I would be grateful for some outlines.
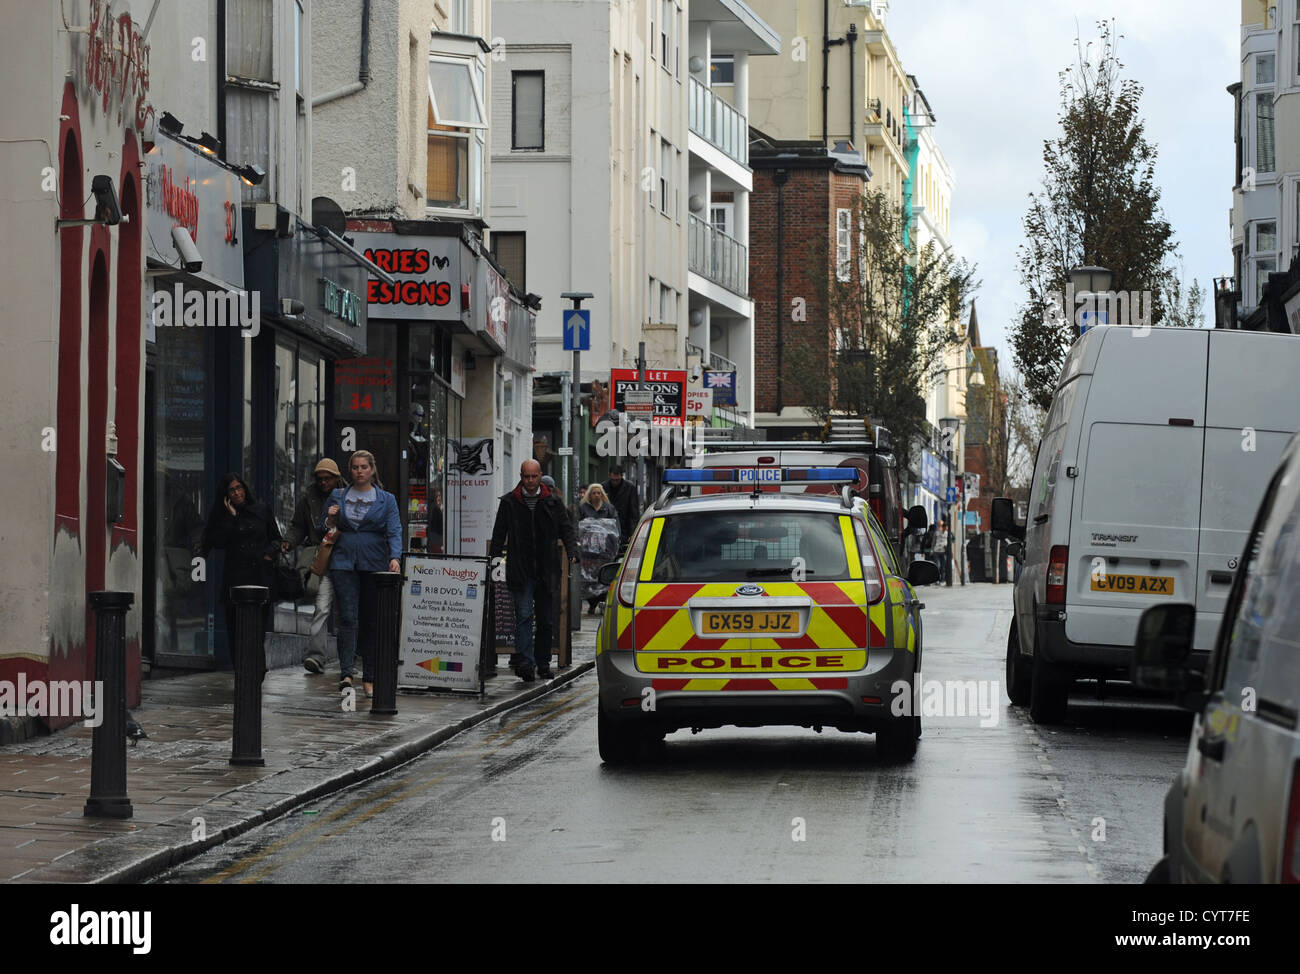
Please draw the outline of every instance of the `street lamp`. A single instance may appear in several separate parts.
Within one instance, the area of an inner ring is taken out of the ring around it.
[[[1097,309],[1094,295],[1107,292],[1111,290],[1113,275],[1109,269],[1098,266],[1084,266],[1071,269],[1067,275],[1074,290],[1076,302],[1086,295],[1090,300],[1090,317],[1095,321],[1097,314]],[[1074,308],[1066,309],[1066,313],[1073,316]]]

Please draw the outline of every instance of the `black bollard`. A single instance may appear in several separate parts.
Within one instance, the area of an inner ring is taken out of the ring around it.
[[[126,791],[126,719],[125,616],[134,599],[132,592],[98,591],[89,593],[89,603],[96,616],[95,631],[95,680],[103,690],[96,693],[97,715],[102,716],[102,721],[93,731],[90,795],[84,807],[83,817],[132,818],[133,809]]]
[[[232,586],[229,597],[235,606],[235,631],[230,634],[232,659],[234,667],[234,704],[231,765],[263,766],[261,735],[262,725],[261,686],[265,675],[264,614],[269,592],[267,586]]]
[[[394,572],[377,572],[375,576],[377,586],[376,601],[376,626],[375,669],[370,714],[391,715],[399,713],[396,706],[397,675],[399,654],[401,574]]]

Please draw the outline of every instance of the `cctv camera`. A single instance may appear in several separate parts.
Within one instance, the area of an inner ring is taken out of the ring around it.
[[[172,231],[172,238],[176,249],[180,257],[182,268],[188,272],[196,272],[202,269],[202,256],[188,232],[182,226],[173,226]]]
[[[92,181],[92,191],[96,200],[95,221],[110,226],[123,222],[123,218],[111,177],[101,174],[94,177]]]

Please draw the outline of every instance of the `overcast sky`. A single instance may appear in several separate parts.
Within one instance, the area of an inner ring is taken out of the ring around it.
[[[951,208],[951,236],[958,255],[976,262],[983,285],[976,299],[982,342],[998,347],[1002,373],[1013,372],[1009,335],[1021,297],[1016,254],[1029,192],[1039,189],[1043,174],[1042,143],[1060,135],[1058,74],[1074,60],[1076,34],[1086,42],[1098,37],[1097,21],[1115,16],[1124,77],[1136,80],[1144,89],[1140,106],[1148,141],[1157,149],[1156,178],[1188,283],[1194,277],[1209,291],[1212,277],[1232,274],[1229,217],[1234,164],[1233,103],[1225,88],[1239,79],[1239,4],[1225,0],[1142,0],[1138,3],[1082,0],[892,0],[886,26],[907,71],[915,75],[938,119],[934,134],[954,174],[955,188]],[[1213,324],[1212,306],[1206,302],[1206,325]]]

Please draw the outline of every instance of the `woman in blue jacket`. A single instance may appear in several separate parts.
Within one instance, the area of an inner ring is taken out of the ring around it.
[[[376,625],[376,586],[374,572],[401,572],[401,526],[396,497],[378,486],[374,455],[367,451],[356,451],[350,458],[351,486],[331,492],[322,522],[326,528],[338,526],[339,534],[330,564],[330,576],[338,606],[338,649],[341,671],[340,690],[351,686],[360,629],[364,693],[372,695]]]

